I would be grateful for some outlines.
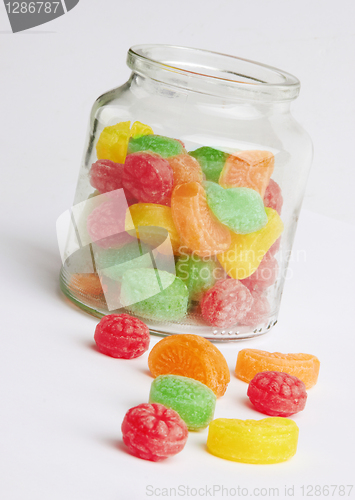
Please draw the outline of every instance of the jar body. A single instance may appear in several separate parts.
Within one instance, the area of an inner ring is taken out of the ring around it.
[[[232,99],[188,89],[188,81],[185,87],[171,85],[134,71],[126,84],[101,96],[93,106],[85,151],[74,202],[74,208],[80,206],[80,219],[68,239],[77,237],[78,226],[87,226],[87,219],[95,207],[91,200],[101,198],[91,183],[90,169],[97,160],[96,145],[103,130],[120,122],[139,122],[149,125],[156,135],[177,139],[183,143],[188,153],[203,147],[209,147],[233,156],[242,151],[268,151],[274,156],[275,162],[271,178],[281,189],[283,203],[280,215],[284,228],[278,241],[266,250],[267,255],[262,257],[258,275],[254,273],[248,281],[241,280],[250,291],[255,304],[267,304],[262,313],[249,314],[247,321],[238,321],[234,324],[214,325],[201,314],[201,297],[188,297],[188,313],[172,320],[141,311],[133,312],[146,322],[152,332],[160,334],[195,333],[212,340],[236,340],[259,335],[268,331],[276,323],[292,245],[312,157],[312,145],[308,136],[290,114],[290,102],[269,102],[244,98]],[[81,248],[72,253],[64,262],[61,275],[61,287],[65,294],[80,307],[99,317],[108,314],[132,311],[129,306],[116,308],[108,296],[119,296],[122,283],[122,273],[113,280],[100,271],[94,242],[81,237]],[[170,263],[163,259],[162,269],[174,273],[174,265],[178,260],[191,259],[191,250],[187,249],[185,258],[181,254],[170,255]],[[228,269],[222,269],[217,251],[211,258],[221,272],[217,280],[236,278],[228,275]],[[127,206],[123,204],[120,210],[127,210]],[[264,265],[264,276],[259,272]],[[154,259],[150,267],[155,268]],[[160,226],[157,218],[155,226]],[[118,299],[117,306],[122,306]]]

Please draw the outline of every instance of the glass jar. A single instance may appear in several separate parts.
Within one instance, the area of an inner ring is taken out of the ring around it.
[[[274,68],[239,58],[197,49],[162,45],[141,45],[129,49],[127,62],[132,72],[128,82],[98,98],[92,109],[86,146],[71,214],[66,216],[67,231],[61,230],[60,242],[62,249],[61,287],[66,296],[81,308],[98,317],[115,312],[127,312],[143,319],[154,334],[195,333],[212,340],[237,340],[260,335],[270,330],[276,323],[292,245],[312,157],[312,144],[308,135],[290,114],[290,104],[299,95],[300,83],[294,76]]]

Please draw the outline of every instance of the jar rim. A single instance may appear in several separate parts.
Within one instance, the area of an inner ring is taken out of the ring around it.
[[[207,50],[173,45],[157,44],[144,44],[134,46],[129,49],[127,57],[127,64],[135,72],[170,85],[202,93],[237,99],[244,98],[268,102],[292,100],[299,96],[300,82],[294,75],[274,67],[239,57]]]

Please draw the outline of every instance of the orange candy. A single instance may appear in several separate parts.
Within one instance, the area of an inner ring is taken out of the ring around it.
[[[274,169],[274,155],[268,151],[252,150],[254,151],[243,151],[229,156],[220,175],[219,183],[223,188],[244,187],[251,188],[257,191],[260,195],[263,198],[271,176]]]
[[[87,295],[99,298],[103,297],[103,291],[101,282],[98,274],[92,273],[78,273],[71,276],[70,282],[68,286],[72,293],[82,295]]]
[[[167,337],[158,342],[151,351],[148,360],[149,369],[154,377],[170,374],[188,377],[199,381],[208,386],[218,397],[222,396],[225,392],[230,379],[230,374],[228,366],[225,359],[221,353],[211,342],[204,338],[197,335],[185,334],[180,334]]]
[[[193,157],[188,154],[181,154],[179,155],[167,158],[167,162],[168,161],[173,171],[174,179],[173,187],[182,184],[190,182],[196,182],[203,183],[203,175],[201,167],[197,160]]]
[[[276,352],[272,353],[255,349],[243,349],[238,354],[237,362],[235,372],[237,377],[245,382],[249,383],[257,373],[265,371],[273,371],[284,372],[297,377],[304,382],[307,390],[316,384],[318,378],[320,363],[317,357],[310,354],[298,353],[284,354]]]
[[[220,223],[210,210],[207,204],[206,195],[203,187],[197,182],[189,182],[175,187],[172,194],[171,204],[172,216],[182,244],[186,246],[193,251],[200,257],[205,257],[218,254],[227,250],[231,244],[231,236],[229,231],[225,226]]]

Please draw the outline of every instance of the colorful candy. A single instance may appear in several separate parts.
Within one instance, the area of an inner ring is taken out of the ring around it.
[[[263,198],[271,176],[274,169],[274,155],[268,151],[252,150],[254,151],[242,151],[229,156],[226,161],[225,165],[220,175],[219,183],[223,188],[244,187],[256,190],[260,195]]]
[[[235,372],[237,377],[242,380],[249,383],[258,372],[271,371],[285,372],[296,377],[304,382],[306,389],[313,387],[316,383],[318,378],[320,363],[317,357],[313,355],[302,353],[283,354],[278,352],[272,353],[255,349],[243,349],[238,354],[237,362]]]
[[[151,127],[142,123],[138,121],[135,121],[132,126],[131,130],[130,135],[133,139],[136,139],[141,137],[145,135],[149,135],[154,133]]]
[[[188,436],[188,430],[186,424],[176,412],[160,404],[140,404],[127,412],[122,423],[121,429],[124,443],[129,449],[132,454],[142,459],[153,461],[158,461],[163,460],[180,452],[185,446]]]
[[[251,291],[253,299],[253,303],[250,309],[243,318],[239,321],[240,325],[254,327],[254,328],[264,322],[267,321],[270,310],[270,305],[268,301],[267,297],[258,292]],[[244,283],[245,279],[241,282]]]
[[[307,395],[305,384],[296,377],[283,372],[267,371],[257,373],[249,384],[247,394],[251,402],[257,410],[271,416],[287,417],[304,409],[306,403]]]
[[[126,314],[113,314],[103,317],[96,327],[94,338],[99,351],[114,358],[119,358],[130,359],[139,357],[148,350],[150,339],[149,329],[143,322],[138,319]]]
[[[185,422],[189,430],[195,431],[205,428],[213,418],[216,401],[216,396],[211,389],[199,381],[189,378],[176,375],[160,375],[152,383],[149,398],[149,403],[159,403],[176,411]]]
[[[105,127],[101,133],[96,146],[97,157],[99,160],[103,159],[110,160],[116,163],[122,164],[125,162],[130,134],[130,121],[117,123],[116,125]]]
[[[277,277],[278,271],[278,264],[276,259],[271,255],[267,252],[264,256],[255,272],[245,279],[240,281],[251,291],[255,291],[260,292],[271,286],[275,283]]]
[[[181,279],[165,271],[141,268],[127,271],[122,277],[121,298],[122,304],[135,314],[142,317],[158,321],[172,321],[181,319],[187,314],[188,296],[188,291]]]
[[[205,182],[204,186],[206,193],[208,206],[220,222],[236,233],[241,234],[247,234],[257,231],[266,225],[268,220],[264,207],[263,201],[259,194],[252,189],[246,188],[237,188],[225,189],[213,182]]]
[[[191,182],[177,186],[173,192],[171,202],[171,207],[173,219],[183,245],[190,249],[202,258],[220,253],[228,249],[231,243],[231,236],[229,230],[218,221],[208,207],[205,191],[199,182]]]
[[[176,187],[178,185],[190,182],[196,182],[203,183],[203,174],[200,166],[197,160],[188,154],[181,154],[176,156],[170,157],[167,159],[173,171],[174,181],[173,187]]]
[[[72,275],[69,282],[68,287],[70,291],[76,295],[87,295],[99,299],[103,297],[103,288],[98,274],[94,273],[78,273]]]
[[[210,147],[201,147],[189,153],[192,156],[197,159],[197,160],[201,166],[202,170],[206,177],[206,180],[218,183],[219,178],[222,170],[229,155],[221,151],[214,149]]]
[[[280,216],[283,203],[283,199],[280,186],[272,179],[270,179],[269,183],[266,189],[264,196],[264,205],[273,209],[275,209]]]
[[[129,153],[133,153],[145,151],[149,151],[157,154],[164,158],[178,155],[186,152],[181,142],[175,139],[163,136],[157,135],[145,135],[136,139],[132,138],[129,143]]]
[[[272,417],[260,420],[216,419],[210,423],[207,444],[207,448],[210,453],[224,459],[238,462],[254,464],[268,464],[284,462],[296,454],[297,448],[299,430],[295,422],[285,418]]]
[[[204,338],[196,335],[186,334],[179,334],[167,337],[158,342],[150,352],[148,360],[149,369],[154,377],[161,375],[170,374],[179,375],[197,380],[208,386],[218,397],[222,396],[225,392],[230,379],[230,374],[228,366],[225,359],[219,350],[210,342]]]
[[[278,238],[283,230],[283,223],[276,211],[270,208],[265,208],[268,218],[268,222],[266,226],[256,232],[245,235],[241,235],[232,233],[232,242],[228,250],[216,256],[229,276],[233,278],[242,280],[248,277],[254,273],[258,267],[264,255]]]
[[[208,290],[214,285],[216,281],[224,276],[224,272],[218,262],[212,259],[205,260],[195,255],[184,255],[179,258],[176,263],[176,275],[181,278],[187,287],[189,292],[189,296],[190,300],[199,301],[207,290]]]
[[[156,154],[148,152],[132,153],[127,156],[124,167],[122,183],[124,188],[134,196],[139,202],[154,203],[159,203],[163,201],[171,194],[173,183],[173,172],[167,160]]]
[[[217,282],[210,290],[205,293],[201,302],[201,310],[203,318],[211,324],[218,327],[228,327],[233,325],[242,320],[247,313],[251,309],[253,302],[253,298],[250,292],[240,281],[231,279],[225,279]]]

